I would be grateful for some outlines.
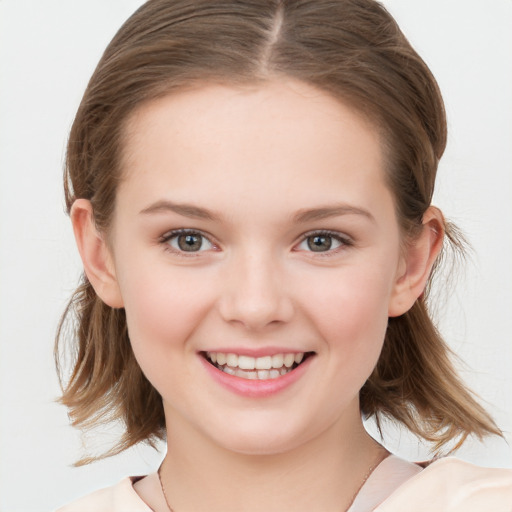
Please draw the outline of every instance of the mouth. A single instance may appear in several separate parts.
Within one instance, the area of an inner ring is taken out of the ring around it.
[[[238,355],[234,353],[214,352],[201,352],[202,356],[213,366],[219,370],[225,373],[248,380],[270,380],[279,378],[291,372],[306,361],[310,357],[315,353],[311,352],[287,353],[282,353],[260,357],[253,357],[245,355]]]

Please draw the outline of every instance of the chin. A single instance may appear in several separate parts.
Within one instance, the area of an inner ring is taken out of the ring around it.
[[[289,441],[278,440],[263,436],[264,437],[252,438],[248,439],[246,438],[240,439],[235,442],[232,440],[228,443],[223,444],[225,449],[241,455],[254,456],[270,456],[277,455],[288,452],[297,447],[301,443],[293,443]]]
[[[282,454],[293,450],[306,443],[314,437],[313,433],[308,436],[305,432],[300,432],[295,428],[284,429],[282,423],[276,430],[274,421],[269,432],[268,424],[260,429],[248,428],[243,430],[239,429],[237,432],[231,431],[229,436],[225,435],[229,432],[224,430],[223,435],[216,438],[216,443],[225,449],[241,455],[258,456],[269,456]]]

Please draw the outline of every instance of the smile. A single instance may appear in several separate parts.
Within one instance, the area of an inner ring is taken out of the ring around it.
[[[249,380],[267,380],[276,379],[289,373],[302,363],[310,353],[283,353],[259,357],[254,357],[243,355],[238,355],[233,353],[213,352],[206,352],[204,354],[207,361],[218,369],[227,374]]]

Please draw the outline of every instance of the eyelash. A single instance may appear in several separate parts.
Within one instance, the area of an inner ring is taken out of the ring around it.
[[[331,257],[337,255],[341,250],[345,249],[354,245],[354,243],[352,239],[338,232],[327,230],[316,230],[318,231],[313,231],[303,234],[301,241],[296,245],[300,245],[307,241],[309,238],[318,237],[328,237],[335,240],[339,242],[340,246],[326,251],[320,251],[316,252],[311,250],[305,252],[309,252],[313,254],[318,257]]]
[[[202,238],[203,242],[202,243],[203,245],[205,240],[214,248],[218,247],[215,243],[210,240],[210,236],[205,234],[199,230],[191,229],[179,229],[168,232],[161,237],[159,241],[164,247],[165,250],[184,257],[195,257],[199,256],[202,251],[187,251],[181,250],[177,248],[172,247],[169,242],[174,239],[178,239],[179,236],[184,235],[195,235]]]
[[[165,250],[184,257],[197,257],[205,250],[191,251],[185,251],[171,246],[169,242],[174,239],[178,239],[180,235],[196,235],[203,239],[202,246],[205,239],[211,246],[211,248],[219,248],[216,244],[210,240],[210,236],[198,230],[190,229],[179,229],[168,232],[158,240],[164,246]],[[341,235],[340,233],[328,230],[318,230],[309,232],[304,234],[299,243],[294,246],[298,247],[309,239],[315,237],[328,237],[338,242],[340,246],[324,251],[307,251],[319,257],[329,257],[334,255],[344,248],[353,246],[354,242],[349,237]]]

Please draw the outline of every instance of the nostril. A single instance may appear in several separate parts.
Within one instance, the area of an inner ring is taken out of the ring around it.
[[[221,297],[218,303],[219,312],[223,320],[233,325],[239,325],[250,331],[257,331],[289,322],[294,317],[294,305],[283,289],[272,282],[260,272],[248,269],[244,274],[241,279],[236,281]]]

